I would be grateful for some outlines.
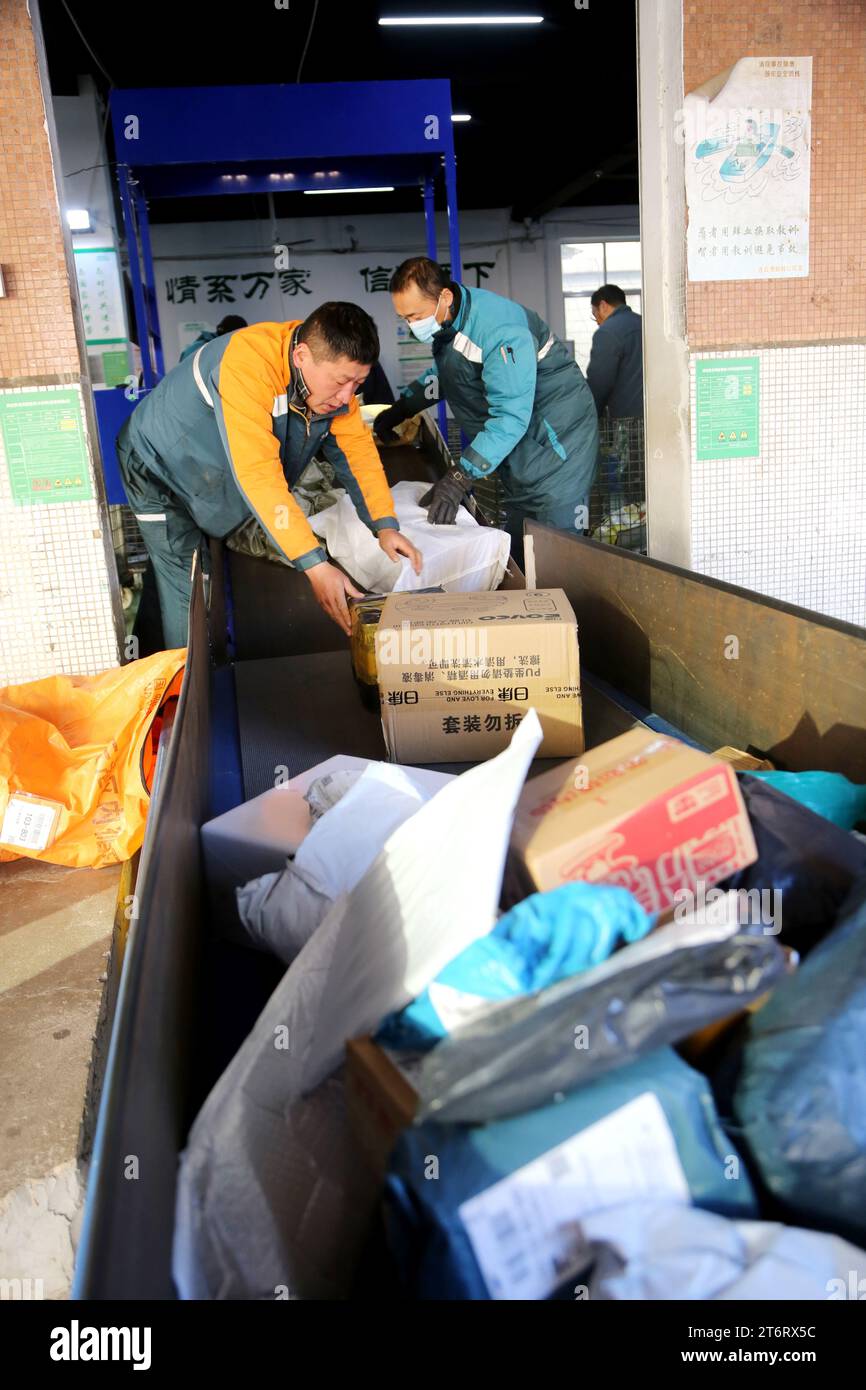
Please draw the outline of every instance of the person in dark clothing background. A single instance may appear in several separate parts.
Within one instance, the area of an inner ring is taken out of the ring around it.
[[[394,394],[381,363],[378,360],[372,364],[367,380],[358,387],[356,394],[360,395],[363,405],[383,404],[391,406],[395,401]]]
[[[202,346],[220,336],[248,326],[245,319],[237,315],[227,315],[218,323],[215,334],[205,329],[201,332],[195,341],[184,348],[180,355],[179,361],[183,361],[187,357],[195,352]]]
[[[608,413],[611,419],[643,418],[642,318],[627,305],[623,290],[615,285],[603,285],[591,296],[591,309],[598,328],[594,335],[586,377],[594,398],[599,416]]]
[[[593,337],[586,377],[598,411],[601,448],[599,477],[604,509],[615,515],[624,504],[641,502],[645,495],[642,329],[641,317],[626,304],[625,295],[620,286],[605,284],[591,296],[591,310],[598,327]]]

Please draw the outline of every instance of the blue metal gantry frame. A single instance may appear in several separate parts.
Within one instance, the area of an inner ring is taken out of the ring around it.
[[[147,210],[150,199],[368,187],[382,184],[418,187],[422,193],[427,254],[438,259],[434,205],[437,175],[444,179],[452,279],[461,278],[450,84],[446,79],[404,81],[216,87],[119,89],[111,92],[110,105],[145,390],[153,387],[164,373],[164,357],[159,324]],[[440,405],[440,424],[444,431],[444,405]]]

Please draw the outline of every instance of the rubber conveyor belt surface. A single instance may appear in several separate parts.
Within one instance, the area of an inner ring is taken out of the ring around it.
[[[352,672],[350,654],[345,650],[237,663],[235,675],[245,798],[249,799],[275,786],[276,769],[285,767],[290,778],[339,753],[374,759],[386,757],[379,714],[364,707]]]
[[[377,759],[386,758],[379,713],[364,707],[351,670],[350,654],[346,650],[238,663],[235,668],[236,692],[245,799],[251,798],[273,788],[278,769],[286,768],[290,778],[337,754]],[[584,684],[584,714],[587,745],[592,746],[623,733],[640,721],[585,679]],[[460,774],[472,764],[442,763],[428,766]],[[562,760],[535,760],[529,775],[535,775]]]

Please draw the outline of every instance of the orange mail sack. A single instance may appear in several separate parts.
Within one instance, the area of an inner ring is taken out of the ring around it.
[[[0,862],[23,856],[72,867],[103,867],[129,858],[141,846],[155,767],[159,736],[165,717],[179,695],[187,651],[180,649],[159,653],[91,677],[57,676],[0,689]]]

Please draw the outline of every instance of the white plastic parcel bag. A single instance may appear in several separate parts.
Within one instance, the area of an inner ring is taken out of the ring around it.
[[[424,561],[420,575],[415,574],[408,560],[390,561],[358,514],[348,494],[334,506],[308,519],[313,529],[326,543],[329,552],[365,590],[378,593],[399,592],[439,586],[446,592],[475,592],[497,589],[507,565],[511,543],[507,533],[492,527],[481,527],[464,507],[460,508],[454,525],[432,525],[427,519],[427,509],[419,506],[419,498],[429,491],[430,483],[400,482],[391,490],[401,531],[422,553]]]

